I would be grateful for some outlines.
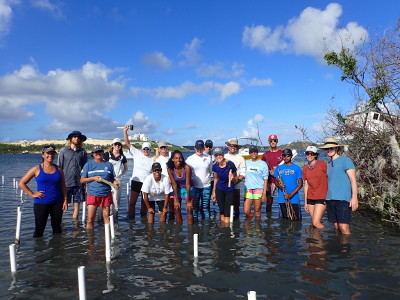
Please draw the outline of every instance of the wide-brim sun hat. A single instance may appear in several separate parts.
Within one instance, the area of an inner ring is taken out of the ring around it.
[[[344,145],[340,145],[335,138],[327,138],[324,143],[323,145],[318,147],[320,149],[327,149],[333,147],[344,147]]]
[[[86,141],[87,137],[84,135],[79,131],[72,131],[68,136],[66,139],[66,140],[70,140],[72,136],[79,136],[81,141],[83,142]]]
[[[238,139],[234,138],[235,139],[231,139],[227,142],[224,143],[228,146],[237,146],[238,148],[238,149],[242,147],[242,146],[238,144]]]

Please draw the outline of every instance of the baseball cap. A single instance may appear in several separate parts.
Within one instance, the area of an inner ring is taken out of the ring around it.
[[[270,135],[269,134],[268,140],[277,139],[278,139],[278,136],[274,134]]]
[[[292,150],[290,149],[285,149],[282,151],[282,155],[294,156],[293,155]]]
[[[220,148],[215,148],[213,151],[214,156],[219,155],[223,155],[224,154],[222,149]]]
[[[194,147],[197,149],[204,149],[204,144],[203,140],[197,140]]]
[[[56,152],[55,150],[55,146],[53,145],[44,145],[42,149],[42,153],[55,152]]]
[[[154,162],[152,165],[151,171],[153,172],[156,171],[162,171],[162,168],[160,163],[158,162]]]
[[[148,148],[151,149],[151,144],[148,142],[144,142],[142,145],[142,151],[144,148]]]
[[[310,152],[317,153],[317,148],[314,146],[309,146],[307,147],[305,152]]]
[[[159,140],[158,145],[159,148],[163,147],[167,147],[167,143],[164,141],[160,141]]]
[[[249,148],[249,153],[256,152],[258,153],[259,152],[257,147],[253,145],[252,144]]]
[[[213,142],[210,140],[206,140],[205,145],[206,146],[214,147],[213,146]]]
[[[112,144],[116,144],[117,143],[122,144],[120,139],[118,138],[114,138],[112,142]]]
[[[92,152],[94,153],[100,151],[104,151],[104,150],[103,146],[99,145],[94,145],[92,148]]]

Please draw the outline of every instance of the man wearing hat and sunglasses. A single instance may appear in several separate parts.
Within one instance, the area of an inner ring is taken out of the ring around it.
[[[318,148],[324,150],[325,150],[330,160],[328,160],[328,190],[326,198],[328,217],[328,221],[334,224],[335,228],[339,230],[342,234],[349,235],[350,233],[350,226],[351,212],[358,210],[358,191],[356,177],[356,172],[354,164],[350,158],[339,155],[338,151],[344,146],[339,144],[335,138],[328,138],[323,145]]]
[[[64,172],[68,198],[68,203],[73,202],[74,208],[72,218],[76,220],[79,214],[79,207],[81,202],[85,201],[85,194],[84,185],[80,182],[81,176],[81,171],[87,160],[87,151],[81,147],[83,142],[86,140],[86,136],[79,131],[72,131],[65,140],[68,140],[68,145],[60,150],[58,158],[58,165]]]

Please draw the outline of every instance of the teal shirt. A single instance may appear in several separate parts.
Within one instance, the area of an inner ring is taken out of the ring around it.
[[[340,200],[350,202],[352,196],[351,183],[346,171],[350,169],[356,169],[351,159],[345,156],[339,156],[338,158],[332,161],[328,161],[328,191],[327,195],[326,200]]]

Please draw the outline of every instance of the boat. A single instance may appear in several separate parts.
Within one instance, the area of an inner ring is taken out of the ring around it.
[[[22,150],[22,154],[29,154],[29,151],[28,150],[24,150],[23,152]]]
[[[241,140],[246,140],[250,142],[246,142],[238,151],[239,154],[243,156],[245,160],[251,159],[249,151],[250,147],[251,146],[256,146],[259,151],[258,154],[258,158],[261,159],[264,152],[261,148],[263,147],[259,146],[258,145],[259,138],[247,137],[239,137],[235,139],[237,139],[239,144],[243,144],[238,141]]]

